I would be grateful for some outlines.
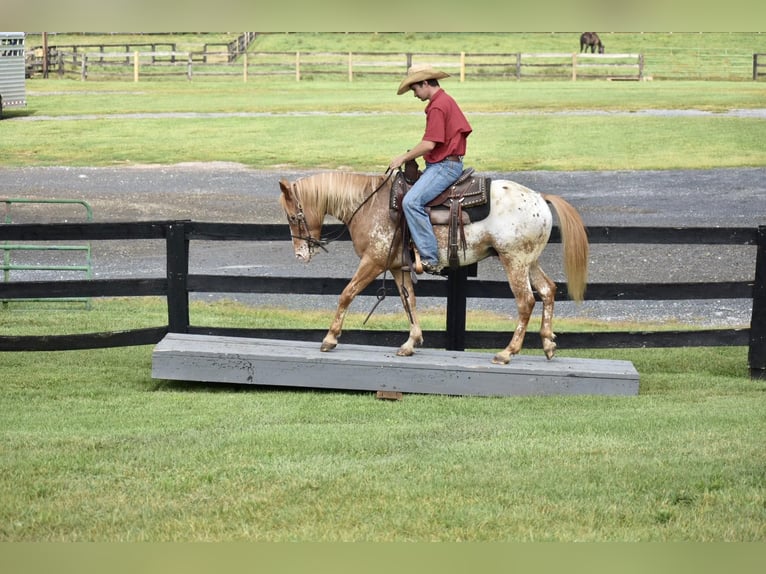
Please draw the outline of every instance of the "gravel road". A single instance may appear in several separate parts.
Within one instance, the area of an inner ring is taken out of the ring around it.
[[[311,171],[260,171],[229,163],[187,164],[168,166],[139,166],[108,168],[0,168],[0,198],[71,199],[88,201],[95,221],[123,221],[179,219],[222,222],[284,223],[284,218],[277,201],[279,178],[295,179]],[[485,173],[495,179],[512,179],[538,191],[562,195],[577,208],[588,226],[730,226],[753,227],[766,224],[766,168],[680,171],[537,172]],[[756,248],[743,246],[627,246],[592,245],[590,281],[704,281],[753,280]],[[358,262],[348,242],[335,243],[308,266],[294,260],[290,243],[193,242],[190,269],[192,273],[350,277]],[[748,326],[752,307],[749,300],[708,300],[704,301],[614,302],[588,301],[580,305],[567,302],[557,303],[557,316],[620,320],[678,321],[701,326]],[[164,276],[165,269],[164,243],[149,241],[121,242],[107,241],[93,244],[93,266],[95,278]],[[79,221],[82,209],[76,206],[40,207],[13,205],[13,221]],[[253,304],[286,305],[296,308],[334,308],[335,297],[305,296],[286,300],[278,295],[229,295]],[[542,265],[555,280],[563,280],[559,245],[549,245],[543,257]],[[469,308],[480,308],[515,315],[515,306],[507,300],[470,300]],[[505,276],[495,258],[479,264],[479,277],[500,280]],[[390,297],[378,308],[378,312],[399,312],[399,298]],[[372,304],[371,298],[359,298],[352,310],[367,312]],[[443,306],[443,300],[422,298],[420,307]],[[200,294],[197,298],[210,299],[217,296]]]

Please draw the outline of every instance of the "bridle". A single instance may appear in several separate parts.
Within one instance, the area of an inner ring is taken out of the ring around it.
[[[321,239],[318,240],[312,237],[306,223],[305,215],[295,184],[293,184],[293,194],[297,209],[295,215],[287,214],[288,222],[292,231],[293,226],[298,228],[299,234],[291,234],[291,238],[306,241],[309,248],[309,257],[313,254],[315,247],[319,247],[328,254],[325,244],[329,241]]]
[[[336,236],[316,239],[311,236],[307,225],[305,215],[297,189],[297,181],[292,184],[292,190],[296,205],[297,210],[294,215],[287,215],[291,230],[295,225],[298,229],[299,234],[291,234],[291,238],[306,241],[309,248],[309,256],[313,255],[315,248],[319,246],[325,253],[329,253],[325,245],[338,240],[343,234],[345,230],[341,230]],[[393,172],[389,169],[387,169],[383,180],[354,210],[348,220],[344,223],[347,228],[350,225],[353,219],[360,210],[376,193],[382,189],[386,182],[390,179]]]

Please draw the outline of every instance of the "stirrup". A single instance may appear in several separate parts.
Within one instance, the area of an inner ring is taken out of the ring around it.
[[[416,247],[413,247],[414,256],[414,260],[413,267],[416,274],[422,274],[424,271],[423,266],[419,252]]]

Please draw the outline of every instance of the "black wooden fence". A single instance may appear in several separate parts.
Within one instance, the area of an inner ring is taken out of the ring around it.
[[[166,243],[167,265],[165,277],[52,281],[27,281],[0,284],[0,299],[32,298],[162,296],[167,298],[168,324],[158,327],[116,332],[42,336],[0,336],[0,351],[65,350],[155,344],[168,332],[174,332],[320,341],[326,330],[302,329],[237,329],[190,325],[189,292],[338,295],[346,285],[346,279],[202,275],[189,273],[189,244],[191,240],[250,241],[290,241],[286,225],[211,223],[184,220],[104,223],[18,224],[0,225],[0,241],[117,240],[164,239]],[[754,281],[667,283],[589,283],[587,300],[650,300],[753,299],[750,328],[629,332],[559,333],[557,340],[565,348],[678,347],[691,346],[749,346],[748,360],[751,378],[766,378],[766,225],[755,228],[689,228],[589,227],[589,242],[602,244],[757,245]],[[511,296],[506,282],[470,279],[471,269],[465,268],[451,275],[447,280],[423,280],[418,283],[418,297],[447,297],[447,325],[444,331],[425,332],[428,346],[456,350],[471,348],[502,348],[507,344],[508,332],[465,331],[466,298],[507,298]],[[342,335],[344,342],[385,346],[399,346],[402,335],[396,331],[349,330]],[[379,279],[362,294],[375,296],[383,285]],[[567,295],[565,284],[558,284],[557,300],[565,299]],[[328,235],[345,232],[341,225],[325,228]],[[538,337],[527,337],[524,345],[540,347]],[[554,227],[551,243],[561,242],[558,229]],[[340,239],[349,240],[346,233]]]

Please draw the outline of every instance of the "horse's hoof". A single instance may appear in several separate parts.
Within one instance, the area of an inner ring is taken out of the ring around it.
[[[408,357],[413,355],[414,353],[413,349],[401,347],[402,348],[399,348],[397,352],[397,356]]]
[[[336,348],[337,344],[335,343],[323,343],[320,348],[321,353],[322,352],[328,352]]]
[[[493,364],[500,364],[504,365],[509,363],[510,361],[510,355],[506,355],[502,353],[497,353],[494,357],[492,361]]]

